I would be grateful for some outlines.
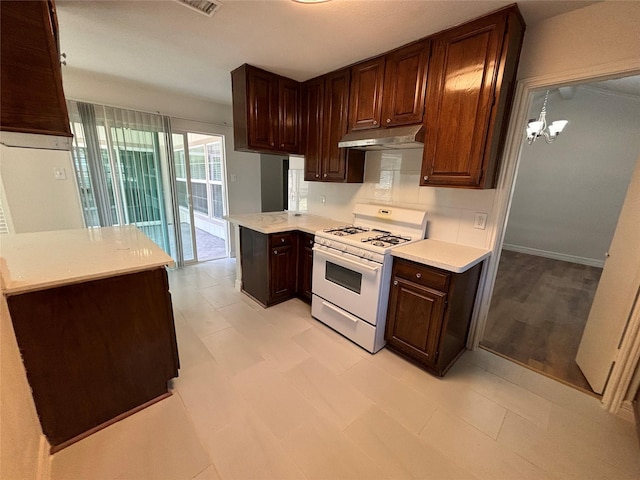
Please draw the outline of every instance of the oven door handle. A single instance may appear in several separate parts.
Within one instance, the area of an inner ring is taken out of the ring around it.
[[[358,262],[342,256],[331,253],[325,250],[315,249],[315,250],[323,255],[334,258],[337,260],[343,261],[351,264],[359,268],[363,268],[372,272],[377,272],[380,267],[376,266],[377,267],[372,267],[363,263]]]
[[[356,324],[359,322],[359,318],[356,317],[329,303],[325,301],[322,301],[322,305],[325,307],[330,309]]]

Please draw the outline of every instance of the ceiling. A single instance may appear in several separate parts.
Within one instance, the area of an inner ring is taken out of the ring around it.
[[[222,0],[222,5],[211,18],[173,1],[79,1],[57,0],[61,47],[66,56],[67,67],[128,79],[225,104],[231,104],[230,71],[245,62],[297,80],[303,81],[375,55],[482,15],[513,2],[506,1],[358,0],[333,0],[326,3],[304,5],[288,0]],[[596,2],[590,1],[562,1],[524,0],[517,3],[528,25]]]

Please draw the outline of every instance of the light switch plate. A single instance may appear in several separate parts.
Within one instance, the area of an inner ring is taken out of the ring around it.
[[[484,230],[486,227],[486,225],[488,214],[483,212],[476,212],[475,214],[473,228],[480,229]]]
[[[65,180],[67,177],[65,168],[58,167],[54,167],[54,178],[57,180]]]

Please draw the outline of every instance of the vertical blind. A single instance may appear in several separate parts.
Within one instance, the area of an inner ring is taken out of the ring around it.
[[[72,101],[68,101],[71,126],[74,137],[72,152],[77,179],[80,189],[83,212],[87,226],[104,226],[134,224],[143,231],[167,252],[171,254],[170,230],[173,214],[169,197],[165,198],[164,192],[170,192],[170,186],[168,137],[170,133],[170,123],[168,117],[130,110]]]

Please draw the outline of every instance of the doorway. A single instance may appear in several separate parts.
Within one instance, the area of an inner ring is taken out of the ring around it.
[[[174,164],[175,198],[174,215],[179,225],[174,231],[178,238],[173,241],[180,264],[188,264],[228,257],[229,251],[229,240],[228,224],[223,217],[228,213],[225,167],[225,158],[224,137],[219,135],[172,131],[172,139]]]
[[[507,220],[503,246],[481,346],[539,372],[587,392],[594,393],[575,362],[576,354],[598,283],[605,256],[612,238],[640,148],[637,132],[640,128],[640,96],[636,93],[638,77],[628,77],[617,81],[592,82],[566,87],[549,87],[548,121],[564,119],[570,121],[564,132],[551,145],[540,139],[529,146],[524,142]],[[528,118],[537,119],[547,88],[532,93],[531,107]]]

